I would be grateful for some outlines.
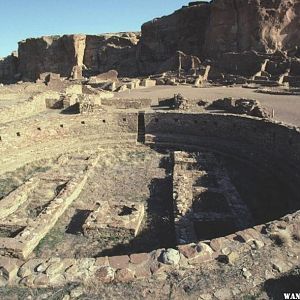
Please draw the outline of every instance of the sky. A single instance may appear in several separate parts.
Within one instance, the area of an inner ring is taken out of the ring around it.
[[[17,42],[32,37],[39,37],[45,35],[56,35],[80,33],[93,34],[97,34],[110,32],[131,31],[139,31],[142,24],[154,18],[169,14],[190,2],[186,0],[93,0],[0,0],[0,9],[1,13],[0,24],[0,57],[7,56],[18,47]]]

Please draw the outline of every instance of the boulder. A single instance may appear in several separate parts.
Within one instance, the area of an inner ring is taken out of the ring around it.
[[[114,82],[118,81],[118,72],[115,70],[109,70],[108,72],[102,73],[96,76],[95,77],[96,81],[100,81],[98,82],[105,81],[109,81]]]
[[[171,248],[170,248],[166,250],[162,253],[162,258],[161,258],[163,263],[165,264],[174,265],[178,265],[180,260],[180,255],[179,251]]]

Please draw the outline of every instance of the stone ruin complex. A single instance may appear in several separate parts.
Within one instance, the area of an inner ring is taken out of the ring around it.
[[[91,279],[105,283],[114,281],[127,282],[148,278],[180,268],[204,266],[216,261],[230,262],[249,252],[275,248],[282,235],[287,236],[289,240],[287,251],[271,259],[271,268],[289,270],[297,264],[299,245],[299,202],[297,190],[300,178],[298,173],[300,136],[299,129],[271,120],[268,115],[260,114],[253,115],[253,107],[262,112],[261,106],[253,100],[241,99],[217,100],[209,105],[202,101],[192,101],[176,94],[173,99],[166,99],[163,106],[152,106],[150,99],[119,99],[107,97],[107,92],[90,93],[91,89],[72,82],[63,93],[49,90],[37,94],[17,105],[14,109],[3,107],[0,130],[1,144],[1,183],[16,177],[23,168],[26,175],[15,185],[2,190],[0,205],[0,261],[2,286],[52,287]],[[152,173],[159,174],[160,181],[167,180],[166,188],[169,194],[161,201],[173,208],[164,211],[170,220],[168,238],[164,238],[157,244],[147,237],[148,223],[151,218],[151,203],[157,193]],[[155,164],[145,166],[142,158],[133,158],[129,169],[121,165],[116,174],[108,181],[113,183],[120,175],[128,186],[124,190],[133,188],[126,197],[119,188],[118,194],[112,193],[112,188],[98,186],[106,172],[113,172],[114,164],[106,161],[105,155],[110,149],[122,156],[125,152],[129,157],[146,153]],[[152,183],[143,187],[147,192],[135,192],[135,182],[131,182],[132,171],[142,175],[147,169]],[[241,111],[240,106],[246,102],[251,109]],[[183,100],[187,106],[173,105]],[[240,285],[247,291],[247,280]],[[50,107],[49,103],[61,102]],[[89,100],[90,106],[83,104]],[[74,242],[79,246],[72,248]],[[66,98],[70,100],[66,106]]]
[[[299,20],[299,3],[295,1],[234,1],[216,0],[211,3],[194,2],[170,15],[144,24],[140,33],[43,37],[20,42],[18,52],[0,61],[0,79],[3,83],[18,82],[12,88],[25,87],[17,96],[9,92],[6,85],[1,87],[0,126],[0,287],[49,288],[90,281],[103,284],[136,282],[162,278],[176,271],[210,270],[217,264],[233,267],[236,262],[247,257],[247,267],[242,268],[237,287],[230,281],[227,287],[210,282],[210,290],[199,299],[233,299],[241,293],[248,294],[255,287],[299,266],[300,246],[300,205],[298,189],[300,182],[300,128],[273,120],[271,113],[256,100],[237,97],[220,99],[210,102],[200,99],[189,99],[180,94],[154,102],[149,98],[118,98],[118,92],[160,85],[190,85],[194,87],[239,84],[249,88],[253,86],[283,87],[294,93],[298,92],[300,77],[299,31],[292,31]],[[258,265],[256,258],[267,255],[264,265]],[[288,31],[284,39],[279,33],[284,30]],[[221,18],[225,26],[218,26]],[[191,25],[198,29],[192,33]],[[232,35],[226,34],[230,26]],[[276,30],[270,26],[277,23]],[[9,106],[4,99],[10,99]]]

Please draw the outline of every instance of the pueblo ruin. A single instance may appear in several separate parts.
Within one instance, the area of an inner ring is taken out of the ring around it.
[[[272,299],[272,292],[285,280],[299,289],[300,243],[300,29],[300,2],[296,0],[215,0],[209,3],[204,1],[191,2],[170,15],[155,19],[142,25],[141,32],[125,32],[112,34],[47,36],[19,41],[18,50],[0,61],[0,285],[7,299],[55,299],[203,299],[211,300],[240,299]]]

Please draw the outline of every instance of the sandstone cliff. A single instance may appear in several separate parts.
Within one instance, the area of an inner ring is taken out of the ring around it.
[[[58,73],[63,77],[67,77],[80,78],[82,71],[87,75],[93,75],[105,72],[111,69],[116,69],[122,75],[137,75],[136,60],[135,56],[139,34],[133,33],[122,33],[118,34],[90,35],[77,35],[49,36],[45,37],[28,39],[19,43],[19,70],[24,80],[36,80],[41,73],[48,72]]]
[[[188,7],[184,7],[176,11],[172,14],[161,18],[155,19],[142,25],[142,30],[141,39],[138,45],[138,51],[137,53],[139,69],[140,73],[148,74],[158,72],[161,64],[175,55],[177,50],[181,51],[189,55],[202,56],[206,29],[209,21],[210,9],[210,4],[206,3],[199,3],[201,4]]]
[[[215,0],[210,3],[199,1],[187,7],[184,7],[170,15],[145,23],[142,27],[141,39],[138,48],[138,60],[140,72],[151,73],[156,72],[160,64],[174,55],[178,50],[190,55],[196,55],[202,59],[211,58],[219,58],[223,53],[232,52],[241,52],[253,50],[265,53],[273,52],[277,50],[288,51],[300,45],[300,32],[299,28],[300,16],[300,0]]]
[[[82,74],[86,76],[94,75],[105,72],[111,69],[117,70],[120,76],[133,76],[157,73],[178,68],[178,52],[183,53],[191,66],[198,60],[213,59],[216,67],[221,66],[227,72],[234,73],[242,63],[242,74],[252,74],[259,70],[265,57],[254,55],[254,51],[264,54],[283,51],[288,55],[300,57],[300,0],[215,0],[211,2],[199,1],[193,2],[169,15],[155,19],[142,25],[142,33],[125,33],[94,35],[65,35],[61,37],[57,36],[28,39],[19,43],[19,58],[13,57],[0,61],[0,81],[6,82],[15,80],[17,72],[21,74],[23,80],[36,80],[41,73],[48,72],[58,73],[63,77],[81,78]],[[238,57],[233,53],[243,53]],[[233,58],[234,64],[231,64]]]
[[[19,72],[22,74],[23,80],[36,80],[41,73],[48,72],[58,73],[64,77],[70,77],[74,66],[83,65],[83,58],[85,46],[85,35],[65,35],[63,36],[52,36],[28,39],[20,42],[18,51],[19,55]]]
[[[286,51],[300,44],[300,33],[299,29],[300,15],[300,0],[213,0],[210,6],[210,16],[208,26],[206,32],[204,51],[204,56],[214,57],[226,52],[240,52],[250,50],[255,50],[261,52],[271,52],[277,50]]]
[[[112,69],[117,70],[120,76],[135,76],[138,74],[136,58],[136,47],[140,37],[140,33],[135,33],[130,32],[130,33],[107,34],[101,35],[86,35],[86,46],[84,54],[84,64],[86,68],[86,75],[94,75],[106,72]]]
[[[9,83],[17,80],[18,60],[17,56],[14,53],[4,58],[0,58],[0,82],[5,83]]]

